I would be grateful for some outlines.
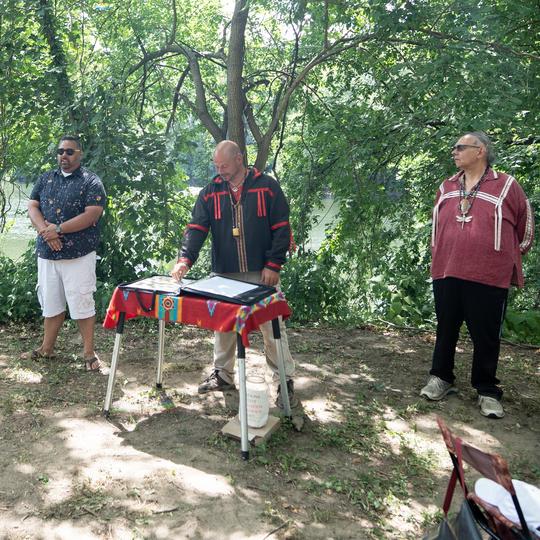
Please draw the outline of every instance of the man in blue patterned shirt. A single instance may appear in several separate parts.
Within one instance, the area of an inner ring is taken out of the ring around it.
[[[77,321],[83,341],[85,368],[90,371],[100,371],[102,366],[94,350],[95,305],[93,295],[96,289],[96,250],[99,240],[99,223],[106,201],[106,195],[102,182],[96,174],[81,166],[82,150],[79,139],[72,136],[63,136],[60,141],[57,151],[58,168],[40,176],[32,191],[28,205],[29,218],[37,231],[38,283],[37,292],[44,319],[44,335],[42,345],[31,353],[32,358],[52,358],[58,334],[65,318],[66,302],[72,319]]]

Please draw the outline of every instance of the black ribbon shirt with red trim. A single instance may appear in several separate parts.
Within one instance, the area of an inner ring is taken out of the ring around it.
[[[192,266],[198,258],[200,250],[209,232],[212,232],[212,271],[218,273],[260,271],[265,267],[279,272],[286,259],[286,254],[292,247],[292,235],[289,219],[289,206],[277,180],[251,167],[242,187],[241,199],[237,202],[230,189],[230,185],[218,175],[199,194],[192,213],[192,218],[185,230],[179,260]]]

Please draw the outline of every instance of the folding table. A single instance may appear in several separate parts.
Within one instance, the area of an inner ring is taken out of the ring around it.
[[[272,321],[273,334],[277,347],[279,375],[285,415],[291,417],[291,412],[285,374],[283,347],[280,331],[279,317],[288,318],[291,312],[283,293],[279,291],[251,305],[242,305],[197,296],[162,294],[150,291],[130,290],[126,285],[120,285],[115,290],[111,298],[103,326],[108,329],[116,329],[116,333],[104,406],[104,415],[109,416],[125,321],[140,316],[157,319],[159,324],[156,387],[161,389],[165,339],[166,322],[192,325],[211,330],[223,332],[235,331],[237,335],[237,350],[239,381],[239,417],[241,429],[241,455],[244,460],[249,460],[249,448],[247,414],[245,356],[245,348],[249,346],[248,334],[265,322]]]

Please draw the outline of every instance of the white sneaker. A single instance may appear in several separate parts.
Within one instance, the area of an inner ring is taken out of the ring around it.
[[[505,413],[502,405],[500,401],[492,397],[481,395],[479,395],[478,400],[478,404],[482,415],[491,418],[501,418],[505,416]]]
[[[436,376],[431,375],[426,385],[422,389],[419,396],[423,396],[430,400],[434,400],[436,401],[440,400],[448,394],[457,392],[457,390],[452,384],[447,382]]]

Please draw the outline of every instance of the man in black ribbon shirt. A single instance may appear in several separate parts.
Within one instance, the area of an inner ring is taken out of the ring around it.
[[[212,271],[224,276],[272,286],[279,286],[279,274],[291,244],[292,236],[289,221],[289,206],[277,181],[254,168],[246,168],[239,146],[232,141],[224,140],[217,145],[214,152],[214,162],[217,174],[207,186],[201,190],[193,210],[191,222],[187,225],[178,260],[171,275],[179,281],[185,276],[198,257],[201,248],[210,231],[212,235],[211,257],[212,261]],[[234,332],[215,332],[214,355],[214,371],[199,385],[199,393],[234,389],[234,372],[236,337]],[[294,362],[291,356],[284,326],[281,321],[281,333],[288,392],[292,407],[296,403],[293,384]],[[267,362],[275,375],[278,371],[276,346],[273,337],[271,321],[261,326]],[[281,407],[281,394],[279,386],[277,404]]]

